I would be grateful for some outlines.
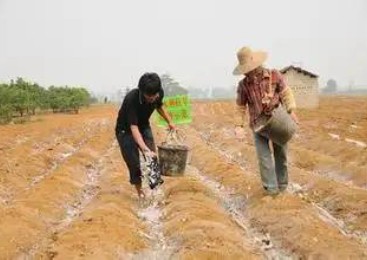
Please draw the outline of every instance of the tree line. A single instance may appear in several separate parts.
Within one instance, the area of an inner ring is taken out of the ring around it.
[[[0,123],[8,123],[15,117],[22,117],[31,115],[35,115],[37,111],[52,110],[53,113],[66,112],[78,113],[80,108],[84,106],[87,106],[94,100],[85,88],[62,86],[63,87],[52,86],[45,88],[35,83],[28,82],[21,78],[17,78],[16,80],[11,80],[9,84],[6,83],[0,84]]]

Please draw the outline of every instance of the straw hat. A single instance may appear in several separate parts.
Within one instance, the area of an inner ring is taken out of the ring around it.
[[[233,72],[233,75],[242,75],[251,71],[255,69],[263,64],[267,58],[267,54],[266,52],[258,51],[253,51],[249,48],[247,47],[243,47],[237,52],[237,56],[239,64],[236,67]]]

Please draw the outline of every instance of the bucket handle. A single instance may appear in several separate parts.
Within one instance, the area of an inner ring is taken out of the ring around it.
[[[177,129],[175,130],[168,130],[168,132],[165,139],[164,143],[167,144],[183,144],[185,141],[186,137],[182,131]]]

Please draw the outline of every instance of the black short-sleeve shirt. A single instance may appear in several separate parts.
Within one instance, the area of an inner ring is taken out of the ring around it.
[[[163,106],[163,101],[164,93],[163,89],[160,90],[158,99],[154,102],[150,104],[145,102],[144,97],[140,91],[137,88],[130,91],[125,97],[119,111],[117,119],[116,126],[115,130],[117,134],[122,131],[129,133],[131,133],[130,125],[137,125],[140,130],[150,127],[149,119],[154,110]]]

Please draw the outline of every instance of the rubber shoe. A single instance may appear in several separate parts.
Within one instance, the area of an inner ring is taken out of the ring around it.
[[[266,187],[264,187],[266,195],[273,196],[277,196],[279,194],[279,190],[277,189],[270,189]]]
[[[280,185],[279,187],[279,191],[282,192],[286,191],[287,189],[287,185]]]

